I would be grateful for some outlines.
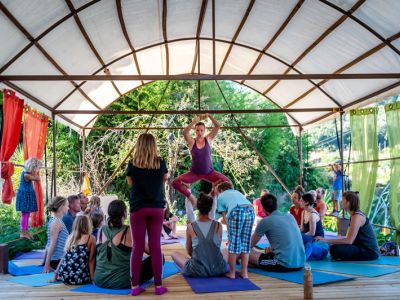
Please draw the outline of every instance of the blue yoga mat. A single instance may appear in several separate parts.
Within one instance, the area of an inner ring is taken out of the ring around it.
[[[98,287],[93,284],[89,284],[87,285],[81,286],[77,288],[71,289],[71,291],[76,292],[96,293],[107,294],[123,295],[127,295],[130,293],[131,289],[118,289],[120,290],[114,289],[110,289]]]
[[[44,250],[42,251],[36,251],[24,252],[26,253],[21,252],[17,253],[13,260],[19,260],[36,259],[43,259],[44,257]]]
[[[9,261],[8,264],[8,273],[14,276],[33,275],[42,273],[43,269],[43,266],[36,265],[28,266],[19,266],[14,263],[11,261]]]
[[[354,261],[351,263],[364,264],[383,265],[393,266],[396,266],[400,267],[400,256],[380,256],[377,260],[369,261]]]
[[[176,263],[170,262],[165,262],[163,267],[163,271],[162,278],[164,279],[169,277],[179,272],[179,270],[175,264]],[[142,287],[145,287],[153,283],[155,281],[152,279],[147,282],[143,284],[142,283]]]
[[[93,284],[90,284],[82,286],[70,290],[76,292],[97,293],[109,294],[122,295],[126,295],[130,293],[131,289],[110,289],[98,287]],[[162,278],[164,279],[169,277],[179,272],[179,271],[175,264],[171,262],[165,262],[164,266],[163,267],[163,273]],[[141,285],[142,287],[146,287],[154,282],[155,281],[151,280]]]
[[[207,293],[224,292],[239,291],[258,290],[262,290],[258,286],[253,283],[248,279],[238,278],[232,279],[225,277],[201,278],[196,278],[184,276],[184,277],[195,293]]]
[[[392,268],[377,266],[366,265],[357,263],[347,262],[341,262],[335,261],[323,260],[321,261],[310,261],[310,266],[311,264],[312,269],[331,272],[348,274],[349,275],[354,275],[368,277],[375,277],[393,273],[400,271],[400,269]]]
[[[278,272],[272,272],[266,271],[256,268],[248,268],[249,272],[255,273],[261,275],[270,277],[287,281],[299,284],[303,284],[304,275],[304,271],[302,270],[291,272],[282,273]],[[312,271],[313,281],[313,285],[319,285],[332,283],[342,281],[352,280],[355,278],[350,277],[332,274],[314,271]]]
[[[52,272],[50,273],[46,273],[33,275],[25,276],[11,277],[13,278],[8,279],[8,281],[19,284],[27,286],[35,287],[39,287],[57,284],[58,284],[62,283],[59,281],[51,283],[47,281],[54,279],[54,273]]]

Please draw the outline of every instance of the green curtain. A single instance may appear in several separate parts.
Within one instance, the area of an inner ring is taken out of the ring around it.
[[[400,241],[400,218],[399,214],[400,208],[400,160],[392,160],[391,163],[390,191],[390,211],[391,221],[393,225],[397,229],[396,234],[396,241],[399,245]],[[395,103],[387,104],[385,107],[387,126],[389,142],[390,154],[391,158],[400,157],[400,101]]]
[[[352,157],[353,161],[357,161],[374,160],[378,159],[377,128],[377,108],[365,108],[365,109],[350,110],[350,123],[352,147]],[[360,209],[368,216],[370,213],[374,197],[377,175],[378,162],[370,162],[366,163],[360,163],[352,164],[352,191],[359,191],[360,201]]]

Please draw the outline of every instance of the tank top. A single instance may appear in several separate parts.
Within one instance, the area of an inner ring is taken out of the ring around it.
[[[198,222],[200,221],[193,222],[198,226],[201,231],[203,235],[203,236],[207,236],[210,231],[213,219],[209,221],[205,222]],[[221,244],[222,241],[217,232],[214,232],[212,239],[215,245],[219,248],[220,248]],[[197,236],[193,238],[192,239],[192,249],[194,249],[198,246],[199,242],[199,238]]]
[[[48,223],[47,234],[47,241],[46,248],[48,249],[50,246],[51,240],[50,229],[52,225],[56,220],[60,221],[62,225],[62,229],[61,230],[58,234],[55,248],[53,253],[50,259],[53,261],[54,260],[61,260],[64,254],[64,248],[69,234],[67,229],[62,219],[55,217],[50,217],[50,219]]]
[[[214,240],[214,236],[217,235],[216,228],[219,222],[212,220],[210,227],[206,236],[205,237],[203,233],[197,222],[192,223],[193,229],[198,239],[198,245],[193,249],[192,253],[192,257],[185,263],[184,270],[184,274],[191,277],[208,277],[219,276],[226,273],[226,264],[220,251],[220,247],[215,244]]]
[[[318,213],[320,213],[322,207],[325,203],[325,202],[321,200],[322,201],[317,202],[316,206],[315,208]]]
[[[213,167],[211,159],[211,148],[209,144],[207,139],[205,139],[205,143],[204,147],[200,149],[197,147],[197,143],[195,139],[195,141],[191,150],[190,150],[192,158],[192,164],[190,170],[192,172],[198,174],[208,174],[212,172],[213,171]]]
[[[319,217],[319,221],[316,222],[316,228],[315,232],[314,237],[319,236],[324,237],[324,232],[322,223],[321,219],[319,215],[316,211],[314,211],[310,214],[315,214]],[[309,232],[310,228],[309,224],[309,220],[307,223],[303,223],[303,232],[305,233]],[[303,211],[303,221],[304,219],[304,215],[305,211]]]
[[[364,249],[373,253],[378,257],[380,253],[378,246],[376,237],[372,227],[369,221],[368,217],[367,217],[360,211],[358,211],[354,213],[365,217],[366,219],[365,224],[359,228],[359,230],[354,241],[353,240],[353,245],[355,245],[364,248]],[[350,224],[351,222],[351,217],[350,219]]]
[[[111,228],[105,224],[101,230],[108,240],[102,243],[97,245],[96,265],[94,277],[94,281],[96,285],[103,288],[120,289],[129,288],[131,284],[130,277],[130,266],[131,248],[124,245],[126,247],[120,247],[120,245],[115,245],[112,241],[116,234],[128,228],[129,227],[125,225],[120,228]],[[101,231],[98,237],[101,238]]]

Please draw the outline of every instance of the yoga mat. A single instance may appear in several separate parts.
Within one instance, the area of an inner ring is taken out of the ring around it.
[[[160,240],[161,245],[169,244],[180,243],[182,240],[185,241],[185,239],[181,237],[178,237],[178,239],[171,239],[167,240],[163,238],[165,237],[161,237]]]
[[[295,283],[299,284],[303,284],[304,275],[304,271],[302,270],[291,272],[285,272],[285,273],[265,271],[258,268],[248,268],[249,272],[255,273],[261,275],[270,277]],[[312,271],[313,281],[313,286],[319,285],[326,284],[343,281],[351,280],[355,279],[352,277],[344,276],[326,273],[316,271]]]
[[[196,278],[184,276],[184,277],[195,293],[207,293],[224,292],[237,291],[258,290],[262,290],[258,286],[253,283],[248,279],[244,279],[239,277],[232,279],[225,277],[200,278]]]
[[[22,252],[17,253],[13,260],[19,260],[36,259],[43,259],[44,257],[44,250],[42,250],[38,251]]]
[[[176,263],[170,262],[165,262],[163,266],[163,271],[162,278],[164,279],[169,277],[179,272],[179,270],[175,264]],[[140,286],[145,287],[153,283],[154,281],[154,279],[152,279]]]
[[[8,264],[8,273],[14,276],[33,275],[42,273],[43,269],[43,266],[36,265],[26,266],[19,266],[14,263],[11,261],[9,261]]]
[[[89,284],[87,285],[81,286],[70,290],[76,292],[97,293],[110,294],[121,295],[125,295],[129,294],[131,289],[110,289],[98,287],[93,284]],[[163,273],[162,278],[164,279],[169,277],[179,272],[179,271],[175,264],[171,262],[165,262],[165,263],[163,267]],[[146,287],[153,283],[153,279],[141,285],[142,287]]]
[[[354,275],[368,277],[376,277],[397,272],[399,273],[400,269],[390,268],[378,266],[373,266],[356,263],[350,262],[343,262],[324,260],[319,261],[310,261],[311,268],[317,270],[333,272],[338,273],[342,273],[350,275]]]
[[[363,264],[383,265],[392,266],[396,266],[400,267],[400,256],[380,256],[377,260],[369,261],[352,261],[352,263]]]
[[[50,280],[54,278],[54,272],[49,273],[38,274],[34,275],[24,276],[15,277],[8,279],[8,281],[19,284],[32,287],[39,287],[57,284],[63,283],[61,281],[51,282],[53,283],[47,282]]]
[[[130,293],[131,289],[118,289],[120,290],[114,289],[110,289],[98,287],[93,284],[89,284],[87,285],[81,286],[70,290],[70,291],[77,292],[93,293],[108,294],[123,295],[127,295]]]

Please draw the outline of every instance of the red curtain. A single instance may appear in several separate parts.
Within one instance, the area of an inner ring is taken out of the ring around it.
[[[23,142],[24,150],[24,157],[26,161],[29,157],[34,157],[42,161],[46,141],[48,122],[48,117],[42,114],[35,111],[30,107],[25,111],[24,118],[24,138]],[[38,207],[38,211],[31,214],[31,223],[32,227],[38,227],[44,225],[44,206],[42,186],[40,181],[34,181],[34,188],[36,195]]]
[[[24,103],[24,101],[16,96],[14,91],[12,91],[5,89],[3,92],[3,120],[2,135],[0,155],[1,167],[1,177],[5,180],[2,191],[2,202],[5,204],[10,204],[15,194],[12,184],[11,177],[15,171],[13,165],[9,162],[18,144],[20,136],[22,124],[22,118]]]

